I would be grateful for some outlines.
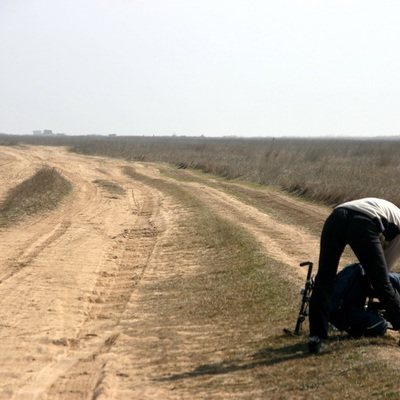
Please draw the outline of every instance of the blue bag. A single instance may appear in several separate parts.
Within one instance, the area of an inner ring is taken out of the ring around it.
[[[337,329],[345,331],[354,337],[365,336],[378,336],[383,335],[386,331],[388,326],[386,320],[381,316],[368,311],[366,308],[366,299],[373,296],[373,291],[365,272],[360,264],[351,264],[343,269],[336,277],[331,307],[330,321]]]

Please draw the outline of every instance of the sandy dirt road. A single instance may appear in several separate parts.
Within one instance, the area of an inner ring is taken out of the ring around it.
[[[17,225],[0,231],[0,307],[1,311],[0,334],[0,399],[78,399],[191,398],[191,392],[177,392],[173,382],[153,381],[161,355],[156,353],[159,339],[172,340],[165,329],[157,326],[157,317],[152,311],[152,305],[162,300],[162,293],[148,290],[151,283],[168,279],[172,276],[191,274],[197,267],[197,251],[180,250],[178,238],[186,234],[181,223],[189,212],[167,195],[124,174],[121,168],[130,165],[142,174],[173,182],[170,178],[161,175],[156,167],[97,157],[85,157],[52,147],[0,147],[0,199],[13,186],[32,175],[34,171],[44,165],[54,167],[73,183],[73,192],[58,209],[48,214],[29,218]],[[173,181],[207,203],[216,212],[244,227],[261,243],[266,254],[281,261],[294,270],[297,262],[318,257],[318,237],[305,227],[283,220],[289,214],[321,225],[329,210],[289,199],[278,193],[264,193],[266,203],[283,217],[279,218],[245,203],[224,191],[197,182]],[[182,337],[192,336],[185,347],[176,351],[173,367],[188,363],[199,354],[205,340],[204,327],[174,326]],[[207,393],[197,393],[197,398],[207,398]]]

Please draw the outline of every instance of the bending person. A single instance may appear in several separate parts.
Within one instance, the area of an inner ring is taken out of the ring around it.
[[[321,351],[323,342],[328,336],[328,328],[334,284],[340,259],[346,245],[350,246],[364,269],[366,274],[386,312],[389,320],[395,330],[400,329],[400,295],[394,289],[389,280],[389,272],[400,256],[400,209],[386,200],[374,198],[365,198],[338,205],[327,219],[322,230],[320,247],[319,268],[315,280],[315,284],[310,301],[309,313],[310,335],[308,345],[310,353],[316,354]]]

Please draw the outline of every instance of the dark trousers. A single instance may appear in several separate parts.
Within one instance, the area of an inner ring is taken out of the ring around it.
[[[400,328],[400,296],[393,288],[389,280],[387,266],[379,236],[378,227],[371,218],[358,212],[343,208],[336,208],[325,222],[321,236],[319,266],[310,303],[309,312],[310,336],[318,336],[323,339],[327,337],[331,301],[333,292],[334,282],[340,259],[346,245],[350,246],[364,269],[379,298],[386,310],[390,321],[396,330]]]

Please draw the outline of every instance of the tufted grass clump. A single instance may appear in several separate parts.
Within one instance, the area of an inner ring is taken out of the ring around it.
[[[54,168],[46,166],[37,171],[34,175],[19,184],[10,190],[6,197],[0,205],[0,226],[7,226],[13,223],[20,221],[23,217],[55,209],[64,197],[70,193],[72,186],[70,182]]]

